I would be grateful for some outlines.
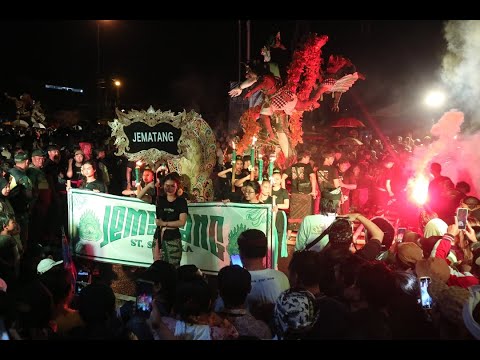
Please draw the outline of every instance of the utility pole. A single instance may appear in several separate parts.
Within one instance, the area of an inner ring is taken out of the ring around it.
[[[106,92],[106,87],[105,80],[103,76],[102,62],[101,43],[101,24],[99,20],[96,21],[97,31],[97,37],[96,41],[97,45],[97,61],[96,82],[97,94],[96,98],[97,112],[97,120],[103,118],[105,109],[104,102],[105,104],[104,96]]]

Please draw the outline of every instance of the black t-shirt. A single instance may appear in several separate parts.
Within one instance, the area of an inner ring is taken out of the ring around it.
[[[286,173],[291,180],[291,193],[304,193],[308,194],[308,193],[312,192],[310,180],[310,174],[314,173],[313,169],[311,165],[299,162],[293,165],[287,169]]]
[[[317,172],[317,179],[321,192],[328,192],[335,189],[334,180],[339,178],[338,170],[335,166],[319,165]]]
[[[269,196],[266,201],[263,202],[266,204],[273,204],[273,195],[277,196],[275,200],[275,204],[277,205],[279,204],[283,204],[284,200],[285,199],[289,199],[289,197],[288,193],[286,189],[280,188],[280,189],[276,191],[272,190],[272,196]],[[284,217],[281,213],[286,211],[279,209],[278,212],[277,216],[275,218],[276,228],[278,232],[283,232],[284,224]]]
[[[235,181],[239,179],[241,179],[251,174],[250,173],[248,170],[244,169],[242,169],[240,173],[240,174],[235,173]],[[242,190],[243,185],[241,186],[236,186],[235,184],[235,191],[239,193],[240,194],[242,194]],[[229,173],[230,175],[232,174],[230,173]]]
[[[74,163],[72,165],[72,173],[73,173],[71,178],[69,179],[74,181],[83,180],[83,176],[81,172],[81,166],[77,166],[74,161]]]
[[[286,189],[281,188],[278,190],[273,190],[272,188],[272,196],[276,196],[276,201],[275,201],[277,205],[279,204],[283,204],[285,199],[289,199],[289,195]]]
[[[171,222],[179,220],[180,214],[184,213],[188,214],[188,206],[187,202],[184,198],[178,197],[172,202],[169,202],[165,196],[159,196],[157,201],[156,210],[157,219],[160,219],[167,222]],[[163,240],[169,240],[178,239],[181,237],[179,229],[175,228],[176,229],[166,229],[163,236]]]
[[[97,190],[102,193],[106,193],[107,191],[105,184],[101,181],[97,179],[95,180],[87,183],[86,181],[82,183],[82,189],[93,190]]]
[[[43,168],[43,170],[46,176],[50,188],[55,192],[65,190],[65,186],[63,186],[60,184],[58,179],[59,175],[62,171],[61,169],[63,168],[60,163],[57,163],[49,159],[47,159]]]
[[[371,261],[375,260],[382,250],[382,245],[380,241],[376,239],[371,239],[366,242],[366,243],[363,248],[356,252],[355,254],[360,257],[367,261]]]

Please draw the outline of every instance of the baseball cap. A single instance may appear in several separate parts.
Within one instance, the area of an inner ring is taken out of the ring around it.
[[[37,272],[38,274],[42,274],[48,271],[57,265],[63,263],[63,260],[58,261],[54,261],[54,260],[50,258],[46,258],[42,260],[41,260],[37,266]]]
[[[43,157],[45,156],[43,151],[39,149],[34,150],[32,151],[32,155],[31,155],[32,157],[39,156]]]
[[[14,159],[15,163],[23,162],[24,161],[29,159],[29,154],[26,152],[19,152],[14,155]]]

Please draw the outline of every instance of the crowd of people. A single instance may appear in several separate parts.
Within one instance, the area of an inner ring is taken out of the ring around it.
[[[230,145],[246,134],[217,134],[217,165],[212,173],[215,201],[272,205],[278,240],[278,255],[287,270],[272,269],[266,262],[268,246],[266,234],[257,229],[246,229],[237,239],[241,264],[224,266],[210,283],[195,264],[180,265],[183,251],[180,230],[188,220],[188,203],[200,201],[182,174],[169,171],[166,159],[160,159],[151,167],[114,155],[115,148],[107,130],[98,137],[75,129],[60,136],[46,129],[0,129],[10,139],[1,148],[0,207],[0,318],[6,330],[2,336],[15,339],[229,340],[242,339],[480,339],[480,199],[470,194],[470,186],[464,178],[456,183],[442,174],[441,164],[430,161],[429,201],[422,207],[412,204],[408,197],[408,184],[415,170],[408,166],[417,149],[431,146],[432,138],[414,139],[411,133],[406,136],[373,138],[370,132],[327,128],[320,131],[325,141],[293,145],[287,134],[294,111],[310,111],[317,107],[323,93],[332,92],[334,100],[332,111],[338,111],[340,96],[360,77],[351,61],[338,55],[331,58],[325,71],[320,71],[320,49],[329,37],[315,37],[303,53],[316,50],[311,67],[318,67],[288,86],[310,76],[308,91],[295,93],[278,83],[286,72],[286,65],[268,60],[262,71],[249,68],[247,79],[229,92],[231,96],[240,96],[244,89],[252,107],[259,106],[257,116],[250,124],[262,123],[263,141],[276,157],[275,166],[264,166],[254,153],[235,153]],[[91,276],[76,286],[75,275],[62,258],[62,245],[68,221],[67,193],[73,188],[137,198],[156,206],[156,226],[151,267],[134,272],[139,295],[137,301],[118,305],[110,283],[99,276]],[[264,52],[278,61],[285,52],[278,33],[274,41]],[[353,240],[359,228],[365,230],[365,244],[361,247]],[[295,251],[291,257],[286,250],[291,235],[295,235]],[[342,88],[334,86],[346,76],[350,83]],[[457,208],[464,208],[465,220],[457,217]],[[291,73],[305,65],[299,60],[297,66],[288,67]],[[398,236],[400,227],[406,231]]]
[[[228,152],[222,153],[212,177],[217,180],[215,200],[272,204],[273,211],[286,213],[276,217],[279,239],[286,239],[283,228],[296,235],[294,256],[282,258],[289,270],[284,272],[266,267],[267,239],[259,230],[247,230],[238,240],[242,266],[232,265],[223,268],[216,278],[217,286],[213,289],[193,264],[180,266],[182,250],[178,229],[184,225],[188,215],[188,203],[194,201],[177,173],[169,173],[162,161],[156,170],[144,167],[137,173],[134,163],[128,164],[119,172],[112,171],[122,159],[115,159],[105,145],[94,144],[88,156],[80,145],[60,147],[51,143],[42,148],[4,148],[2,158],[0,233],[2,291],[0,291],[2,316],[11,338],[27,339],[38,338],[211,339],[397,339],[478,338],[478,301],[479,251],[477,238],[480,234],[479,199],[469,194],[469,184],[463,181],[455,184],[443,174],[440,163],[431,163],[430,199],[412,225],[389,199],[394,198],[401,204],[408,174],[402,174],[401,161],[407,161],[415,146],[429,146],[412,142],[407,138],[381,142],[365,137],[362,146],[345,147],[306,145],[298,151],[298,162],[286,169],[275,168],[270,176],[266,168],[259,183],[258,163],[252,165],[248,155],[237,156],[233,168]],[[157,230],[151,268],[136,273],[139,281],[144,277],[156,284],[151,311],[137,311],[130,302],[118,309],[109,283],[96,279],[76,295],[73,275],[61,262],[61,230],[66,224],[66,192],[73,187],[136,197],[157,205]],[[422,308],[418,278],[430,277],[431,310]],[[353,244],[353,223],[362,225],[366,231],[366,244],[360,249]],[[469,209],[465,230],[459,229],[456,213],[458,207]],[[408,228],[401,243],[395,235],[399,225]],[[297,200],[303,205],[299,215],[292,214]],[[389,221],[393,216],[399,219],[398,225]],[[31,299],[43,299],[33,305]]]

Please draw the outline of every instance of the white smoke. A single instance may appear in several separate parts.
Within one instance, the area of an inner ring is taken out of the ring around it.
[[[447,52],[444,56],[441,75],[443,82],[447,85],[452,101],[467,112],[472,114],[472,120],[480,119],[480,108],[478,102],[480,95],[480,21],[476,20],[453,20],[447,22],[444,29],[444,35],[447,42]]]
[[[466,181],[471,187],[471,191],[468,195],[478,196],[480,189],[480,165],[480,154],[479,150],[480,142],[480,134],[469,135],[460,133],[461,127],[464,120],[464,113],[457,110],[450,110],[443,115],[436,124],[432,126],[431,133],[434,139],[430,146],[424,146],[415,148],[412,161],[409,165],[413,167],[412,171],[416,174],[422,173],[426,175],[429,174],[429,167],[432,162],[440,163],[442,167],[442,175],[449,177],[455,184],[460,181]]]

